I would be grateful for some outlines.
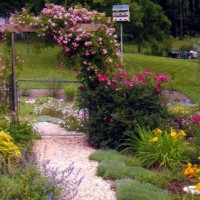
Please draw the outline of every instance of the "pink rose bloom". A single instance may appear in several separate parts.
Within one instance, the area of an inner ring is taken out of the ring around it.
[[[121,91],[123,89],[119,88],[115,88],[115,91]]]
[[[127,77],[127,73],[126,73],[122,70],[121,69],[118,75],[121,79],[122,78]]]
[[[114,83],[117,83],[118,81],[115,76],[114,79],[113,77],[111,81]]]
[[[144,69],[144,73],[147,74],[151,74],[151,70],[148,68],[146,69]]]
[[[156,93],[160,93],[161,91],[161,89],[159,88],[154,89],[156,90]]]
[[[98,76],[99,83],[100,82],[106,82],[108,80],[107,76],[102,73],[101,72]]]
[[[114,121],[112,117],[109,119],[110,124],[111,123],[115,122]]]
[[[90,41],[86,41],[84,45],[87,47],[92,45],[92,42]]]
[[[193,116],[192,119],[194,123],[200,123],[200,115],[198,114],[197,114]]]
[[[7,67],[4,66],[2,66],[1,69],[3,70]]]

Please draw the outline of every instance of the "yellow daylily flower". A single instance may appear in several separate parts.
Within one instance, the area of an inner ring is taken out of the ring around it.
[[[198,190],[200,190],[200,184],[199,182],[196,186],[195,184],[195,189]]]
[[[162,133],[162,131],[158,128],[157,128],[153,130],[153,133],[157,135],[158,134]]]
[[[178,130],[178,135],[181,136],[185,137],[186,135],[185,131],[183,130]]]
[[[157,142],[158,141],[158,137],[154,137],[154,138],[147,140],[150,142]]]
[[[176,131],[171,128],[170,134],[172,137],[176,137],[177,135]]]

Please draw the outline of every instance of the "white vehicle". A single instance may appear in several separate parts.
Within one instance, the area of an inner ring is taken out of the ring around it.
[[[198,58],[198,52],[193,50],[190,50],[189,52],[189,56],[191,56],[191,58]]]

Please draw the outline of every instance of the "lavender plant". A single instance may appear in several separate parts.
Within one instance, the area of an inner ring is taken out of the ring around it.
[[[48,185],[52,187],[56,187],[55,186],[59,187],[61,193],[61,197],[67,200],[71,200],[72,199],[77,195],[79,186],[82,181],[83,177],[79,178],[78,179],[79,171],[74,174],[74,163],[71,163],[69,167],[62,171],[58,170],[58,168],[54,167],[52,167],[49,160],[42,162],[42,173],[44,176],[49,178],[49,180]],[[72,179],[71,177],[72,173],[74,175]],[[53,195],[54,194],[52,190],[51,195]]]
[[[15,199],[23,199],[46,200],[56,200],[63,199],[69,200],[73,199],[76,195],[78,191],[78,187],[84,177],[78,178],[79,171],[72,177],[72,173],[74,175],[74,167],[73,162],[69,167],[62,171],[61,171],[56,168],[51,167],[50,161],[46,161],[42,162],[40,171],[39,166],[36,162],[36,154],[31,154],[25,150],[22,153],[22,157],[19,163],[18,162],[18,167],[14,167],[6,174],[0,175],[0,191],[1,195],[0,199],[6,200]]]

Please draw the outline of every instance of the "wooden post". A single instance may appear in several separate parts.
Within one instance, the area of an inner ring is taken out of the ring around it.
[[[18,114],[17,111],[17,94],[16,81],[16,77],[15,62],[15,55],[14,40],[14,34],[12,31],[11,36],[11,46],[12,50],[11,48],[12,65],[12,73],[11,75],[13,87],[12,88],[13,92],[12,90],[13,96],[12,94],[13,98],[13,107],[12,105],[13,110],[12,110],[16,115]]]

